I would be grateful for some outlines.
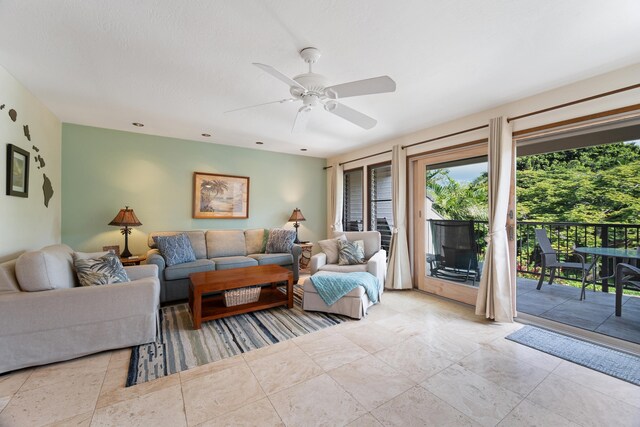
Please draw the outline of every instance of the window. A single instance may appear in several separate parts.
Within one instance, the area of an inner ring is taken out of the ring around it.
[[[343,231],[363,231],[363,212],[364,208],[363,189],[363,168],[350,170],[345,171],[343,180],[344,188],[343,219]]]
[[[368,167],[369,210],[369,230],[376,230],[381,233],[382,241],[382,247],[388,252],[391,239],[391,229],[394,223],[393,217],[391,163],[385,163]]]

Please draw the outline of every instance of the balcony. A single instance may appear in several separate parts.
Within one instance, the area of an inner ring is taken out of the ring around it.
[[[593,285],[589,284],[585,300],[580,301],[581,283],[581,275],[573,271],[560,271],[553,285],[548,285],[548,277],[540,290],[536,289],[540,273],[540,252],[535,240],[534,229],[541,228],[546,230],[551,242],[559,257],[568,261],[579,261],[573,254],[573,248],[581,246],[591,247],[634,248],[640,246],[640,224],[616,224],[549,222],[529,222],[523,221],[518,223],[516,235],[517,251],[517,309],[519,313],[524,313],[640,344],[640,292],[625,290],[621,317],[615,317],[615,295],[612,288],[614,284],[612,280],[599,280],[593,293]],[[486,248],[485,236],[489,233],[487,221],[469,221],[469,226],[473,231],[472,243],[478,259],[478,264],[482,265]],[[602,257],[595,268],[599,277],[611,276],[617,259]],[[473,281],[468,280],[467,285],[473,285]]]

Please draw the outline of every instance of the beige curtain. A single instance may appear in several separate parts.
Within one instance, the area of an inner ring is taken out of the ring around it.
[[[332,165],[331,172],[332,170],[329,188],[329,199],[328,204],[329,208],[328,213],[328,219],[327,223],[329,227],[328,237],[332,238],[332,233],[336,231],[343,231],[342,225],[343,207],[343,166],[336,163]]]
[[[413,288],[409,259],[408,245],[406,223],[406,152],[402,149],[400,145],[395,145],[392,150],[392,192],[393,214],[394,225],[389,257],[385,288],[390,289],[409,289]]]
[[[509,207],[513,150],[511,129],[505,117],[499,117],[490,120],[489,129],[489,149],[488,158],[489,172],[488,176],[489,194],[489,234],[487,238],[488,244],[476,304],[476,315],[483,315],[487,318],[502,322],[513,322],[514,310],[512,303],[512,296],[509,245],[507,231],[507,218]]]

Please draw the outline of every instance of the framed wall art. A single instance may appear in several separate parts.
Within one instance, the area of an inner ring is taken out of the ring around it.
[[[215,174],[199,172],[194,172],[193,218],[206,219],[204,218],[229,219],[244,219],[248,218],[249,206],[249,189],[250,177]]]
[[[29,171],[29,163],[30,157],[29,152],[12,144],[7,144],[7,168],[6,191],[6,195],[21,197],[28,197]]]

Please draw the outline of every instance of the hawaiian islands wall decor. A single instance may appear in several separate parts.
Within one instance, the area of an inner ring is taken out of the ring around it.
[[[20,197],[28,197],[29,171],[29,153],[15,146],[12,146],[26,154],[26,166],[24,178],[24,187],[22,187],[22,176],[19,172],[21,165],[23,154],[19,154],[16,158],[15,171],[19,174],[15,176],[14,183],[9,179],[14,176],[10,173],[10,160],[13,167],[13,160],[9,154],[11,144],[9,144],[7,154],[7,195],[12,195]],[[42,186],[44,205],[47,209],[54,194],[54,188],[48,176],[43,172],[43,181]],[[44,168],[46,164],[44,159],[40,153],[40,149],[33,144],[32,148],[36,153],[34,160],[39,170]],[[12,122],[16,122],[18,117],[18,112],[14,109],[8,109],[8,115]],[[31,142],[31,137],[29,125],[23,125],[23,132],[26,139]],[[4,109],[6,104],[0,104],[0,110]],[[15,190],[13,184],[16,183]],[[19,190],[24,189],[24,191]]]
[[[24,198],[28,197],[29,173],[29,160],[30,156],[28,152],[12,144],[7,144],[7,167],[6,194],[11,196],[24,197]]]
[[[237,219],[248,218],[249,198],[249,189],[250,177],[215,174],[199,172],[194,172],[193,218]]]

